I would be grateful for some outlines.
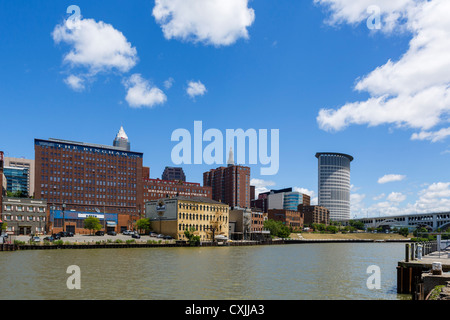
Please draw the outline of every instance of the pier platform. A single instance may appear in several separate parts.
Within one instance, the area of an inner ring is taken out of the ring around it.
[[[423,275],[430,273],[435,263],[440,263],[442,267],[442,272],[446,273],[450,272],[450,251],[446,250],[439,251],[438,245],[435,243],[414,243],[405,245],[405,259],[398,262],[397,271],[397,293],[404,294],[412,294],[414,299],[423,284]]]

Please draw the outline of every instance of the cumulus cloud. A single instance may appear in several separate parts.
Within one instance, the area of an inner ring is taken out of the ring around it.
[[[337,109],[320,109],[317,119],[320,128],[329,131],[340,131],[352,124],[374,126],[386,124],[420,130],[418,134],[412,136],[413,140],[425,139],[431,141],[449,136],[447,129],[435,133],[425,132],[448,121],[450,110],[450,43],[450,21],[447,17],[450,10],[450,2],[446,0],[400,0],[396,1],[380,0],[375,3],[379,8],[383,23],[381,32],[407,32],[412,37],[407,51],[396,61],[388,61],[357,81],[354,89],[360,92],[367,92],[371,95],[367,100],[348,103]],[[315,0],[315,3],[326,6],[330,12],[329,23],[335,25],[343,23],[358,24],[368,19],[367,8],[374,4],[373,0]]]
[[[389,175],[384,175],[384,176],[378,179],[378,183],[381,184],[383,184],[391,182],[401,181],[405,179],[406,177],[405,175],[393,174],[387,174]]]
[[[83,91],[85,88],[84,82],[85,80],[79,77],[74,75],[69,75],[64,81],[67,85],[75,91]]]
[[[204,84],[199,81],[195,82],[194,81],[190,81],[189,83],[188,81],[188,87],[186,91],[188,95],[192,98],[194,98],[197,96],[203,96],[207,91],[207,90]]]
[[[164,86],[167,90],[171,88],[173,85],[175,81],[171,76],[169,79],[168,79],[164,82]]]
[[[71,47],[70,51],[64,55],[64,62],[69,64],[73,67],[85,67],[90,75],[94,75],[100,72],[108,72],[116,70],[120,72],[127,72],[136,65],[138,60],[137,51],[127,40],[125,36],[111,25],[103,22],[98,22],[92,19],[80,19],[75,27],[67,21],[56,26],[51,34],[56,44],[65,43]]]
[[[387,196],[387,200],[391,202],[398,203],[402,202],[406,200],[406,195],[403,194],[399,192],[393,192]]]
[[[369,216],[370,217],[386,216],[410,214],[421,213],[444,212],[448,212],[450,207],[450,182],[437,182],[425,186],[416,193],[417,197],[415,201],[404,204],[402,204],[407,198],[406,194],[399,192],[393,192],[388,195],[384,201],[378,202],[368,206],[363,203],[364,195],[352,195],[352,205],[352,216],[363,217]],[[375,200],[381,200],[382,196],[376,198]]]
[[[255,186],[255,197],[257,198],[260,193],[270,192],[269,191],[271,190],[267,187],[272,187],[276,185],[277,184],[273,181],[270,181],[266,180],[253,178],[250,182],[250,185]]]
[[[253,9],[248,7],[248,0],[156,0],[153,15],[156,21],[160,24],[166,39],[176,39],[209,45],[220,46],[227,46],[233,44],[240,38],[249,39],[248,29],[253,23],[255,19],[255,14]]]
[[[450,136],[450,127],[448,128],[444,128],[438,131],[431,132],[427,131],[423,131],[419,133],[414,133],[411,137],[412,140],[428,140],[434,143],[435,142],[441,141],[445,139],[446,137]]]
[[[151,108],[159,104],[164,104],[167,100],[167,98],[163,91],[156,87],[151,85],[149,81],[145,79],[139,74],[133,74],[130,78],[125,80],[124,84],[127,90],[126,100],[131,107],[136,108],[146,107]]]

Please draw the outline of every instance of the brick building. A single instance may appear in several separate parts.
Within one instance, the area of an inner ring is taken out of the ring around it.
[[[47,201],[49,207],[59,211],[65,203],[67,211],[117,214],[127,216],[117,221],[132,221],[126,226],[121,226],[129,228],[134,222],[144,215],[143,182],[143,153],[129,151],[124,148],[79,142],[54,139],[45,140],[35,139],[35,198]]]
[[[269,209],[268,212],[268,219],[277,221],[281,221],[285,226],[291,227],[295,230],[302,229],[304,224],[304,218],[303,213],[297,211],[282,209]]]
[[[309,226],[316,223],[318,224],[322,224],[329,225],[330,221],[330,211],[326,208],[322,206],[310,206],[302,205],[302,204],[298,206],[298,211],[302,212],[304,216],[304,224],[305,226]]]
[[[218,201],[225,203],[232,207],[250,208],[250,167],[230,165],[227,167],[220,167],[204,173],[203,178],[203,185],[208,186],[212,188],[212,199]]]
[[[207,198],[212,199],[212,188],[202,186],[198,183],[194,183],[179,181],[172,181],[156,179],[143,179],[143,195],[144,203],[150,201],[159,199],[179,196],[188,197],[203,197]]]
[[[186,182],[186,177],[184,172],[182,168],[180,167],[166,167],[162,175],[162,180],[174,180]]]

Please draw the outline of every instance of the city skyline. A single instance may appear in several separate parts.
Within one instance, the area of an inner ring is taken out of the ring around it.
[[[345,0],[310,0],[301,2],[263,3],[252,1],[230,1],[230,13],[240,13],[241,19],[228,19],[213,5],[198,12],[177,7],[175,1],[157,2],[151,1],[92,3],[86,1],[50,3],[36,2],[25,7],[13,2],[0,4],[0,33],[4,50],[0,53],[2,68],[0,91],[4,132],[11,133],[0,145],[6,157],[34,159],[33,139],[57,138],[110,145],[120,127],[124,128],[131,142],[131,150],[144,153],[144,166],[150,167],[151,177],[159,177],[167,166],[176,166],[171,161],[171,132],[180,128],[193,129],[193,121],[203,121],[205,129],[216,128],[224,133],[228,129],[280,129],[280,168],[276,176],[262,176],[258,174],[261,165],[250,165],[252,182],[259,192],[289,187],[307,194],[316,202],[318,195],[316,153],[321,151],[353,154],[351,185],[351,218],[406,213],[444,211],[450,207],[450,181],[446,164],[450,155],[445,116],[449,110],[447,57],[443,56],[448,40],[435,44],[439,39],[427,33],[425,16],[436,22],[436,30],[450,30],[439,13],[448,11],[449,4],[441,0],[425,1],[406,1],[402,4],[389,4],[384,1],[362,1],[352,7]],[[204,173],[217,165],[182,165],[188,181],[201,183]],[[369,29],[369,5],[379,5],[382,28]],[[82,19],[71,28],[64,22],[75,15],[66,11],[74,3],[79,7]],[[196,28],[179,30],[175,27],[181,21],[191,21]],[[216,25],[199,13],[232,22]],[[186,20],[174,21],[164,15],[164,9],[170,9],[174,18],[183,16]],[[436,57],[433,69],[426,62],[429,56]],[[102,47],[93,40],[102,38]],[[215,32],[202,32],[207,26]],[[414,13],[419,7],[424,16]],[[407,69],[415,71],[406,76]],[[429,74],[420,73],[428,68]]]

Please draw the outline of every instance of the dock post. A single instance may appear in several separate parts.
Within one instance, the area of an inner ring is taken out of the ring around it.
[[[409,262],[410,258],[410,244],[406,244],[405,247],[405,262]]]

